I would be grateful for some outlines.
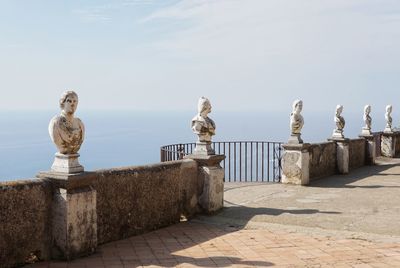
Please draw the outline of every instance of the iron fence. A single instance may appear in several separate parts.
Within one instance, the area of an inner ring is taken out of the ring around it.
[[[225,171],[225,181],[230,182],[280,182],[281,174],[282,142],[248,141],[232,141],[228,142],[212,142],[212,146],[216,153],[225,155],[226,159],[221,164]],[[163,162],[183,159],[184,156],[192,153],[195,147],[195,143],[182,143],[163,146],[161,148],[161,161]]]

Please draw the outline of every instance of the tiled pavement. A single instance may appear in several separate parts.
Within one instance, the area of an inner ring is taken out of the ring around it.
[[[267,228],[254,230],[238,229],[198,222],[184,222],[146,234],[106,244],[99,247],[96,254],[67,263],[57,262],[38,263],[28,266],[29,268],[40,267],[52,268],[57,267],[66,267],[70,268],[87,267],[206,267],[336,267],[400,267],[400,243],[382,243],[351,239],[344,239],[326,236],[272,230]]]

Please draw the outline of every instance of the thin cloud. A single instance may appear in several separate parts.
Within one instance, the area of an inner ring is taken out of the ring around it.
[[[121,1],[113,1],[109,3],[101,5],[92,6],[85,8],[74,10],[73,13],[79,16],[82,20],[90,22],[103,21],[111,21],[113,18],[116,12],[118,12],[125,8],[130,7],[149,5],[154,4],[154,0],[123,0]]]
[[[111,19],[111,15],[107,14],[107,9],[103,7],[93,7],[91,8],[75,10],[74,9],[73,14],[77,15],[82,20],[88,22],[108,21],[112,20]]]

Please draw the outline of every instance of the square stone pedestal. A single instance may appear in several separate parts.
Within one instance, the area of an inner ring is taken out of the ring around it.
[[[304,185],[308,185],[310,180],[309,173],[310,158],[309,153],[309,148],[310,144],[306,143],[306,144],[283,144],[284,151],[282,159],[282,183],[289,184]]]
[[[212,213],[217,211],[223,208],[224,192],[224,177],[225,173],[223,168],[220,166],[220,162],[225,159],[225,155],[210,155],[208,156],[192,154],[185,157],[186,158],[195,160],[198,164],[200,180],[204,181],[203,187],[203,191],[199,198],[199,202],[204,212],[208,213]]]
[[[212,148],[211,143],[212,142],[203,142],[197,141],[196,144],[195,148],[193,152],[194,155],[201,155],[206,156],[211,155],[215,155],[215,150]]]
[[[381,135],[381,155],[383,156],[392,158],[395,157],[396,151],[395,153],[397,139],[396,138],[396,133],[392,132],[390,133],[386,132]]]
[[[49,180],[53,186],[53,196],[51,213],[52,217],[51,227],[52,241],[52,246],[51,253],[53,259],[69,260],[92,253],[96,250],[97,244],[97,223],[96,200],[96,191],[90,186],[95,177],[93,173],[66,174],[54,172],[41,172],[36,177]]]
[[[336,144],[337,166],[339,174],[348,174],[349,172],[349,139],[343,138],[331,138],[333,139],[329,139],[329,141],[334,141]]]
[[[291,135],[288,140],[288,144],[292,144],[290,145],[294,144],[296,145],[297,144],[303,144],[303,141],[301,137],[301,136],[300,132],[299,134],[291,134]]]
[[[375,164],[376,156],[376,146],[375,139],[374,135],[361,135],[358,137],[366,139],[367,144],[366,149],[366,164],[369,165],[373,165]]]
[[[55,157],[51,170],[53,172],[68,174],[71,174],[84,172],[84,168],[79,162],[79,154],[65,154],[57,153],[56,152]]]

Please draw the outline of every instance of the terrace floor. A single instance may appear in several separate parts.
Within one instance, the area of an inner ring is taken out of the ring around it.
[[[312,182],[310,186],[304,187],[278,184],[256,183],[226,183],[225,188],[225,208],[215,216],[200,216],[193,220],[181,223],[146,234],[106,244],[99,247],[96,254],[67,263],[63,262],[45,262],[26,266],[30,268],[37,267],[400,267],[400,160],[387,161],[380,158],[379,165],[361,168],[348,175],[333,176]]]

